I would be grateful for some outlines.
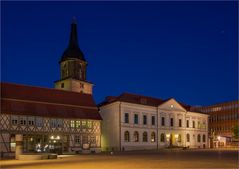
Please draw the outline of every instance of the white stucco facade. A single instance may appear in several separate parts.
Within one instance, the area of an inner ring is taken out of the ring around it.
[[[103,119],[102,126],[102,140],[101,144],[102,150],[115,151],[121,150],[122,151],[133,150],[156,149],[164,148],[169,146],[174,147],[204,148],[208,147],[208,115],[195,112],[188,111],[183,107],[174,99],[171,99],[157,106],[151,106],[143,104],[139,104],[119,101],[100,106],[100,113]]]

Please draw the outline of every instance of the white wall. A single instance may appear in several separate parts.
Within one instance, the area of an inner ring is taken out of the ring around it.
[[[111,149],[118,150],[120,149],[120,141],[119,143],[120,138],[119,119],[119,115],[120,107],[119,109],[120,103],[118,102],[108,105],[100,107],[100,114],[103,119],[102,124],[102,132],[101,143],[101,147],[103,151],[108,150],[113,150]]]
[[[102,146],[104,151],[106,149],[103,147],[116,147],[126,150],[149,149],[153,149],[162,148],[166,147],[170,145],[170,138],[172,136],[172,142],[174,146],[188,146],[191,148],[199,148],[208,147],[208,115],[198,113],[194,112],[189,112],[185,109],[173,99],[170,100],[161,105],[157,107],[123,102],[116,102],[100,107],[100,113],[103,119],[102,132]],[[124,140],[124,134],[127,130],[130,135],[130,141],[128,142]],[[139,141],[137,142],[134,141],[134,133],[136,130],[139,134]],[[155,142],[151,142],[151,133],[155,131],[156,135]],[[143,132],[147,132],[148,140],[147,142],[143,142]],[[161,142],[160,137],[161,133],[165,133],[165,142]],[[125,123],[125,113],[129,113],[129,123]],[[134,124],[134,114],[138,114],[138,124]],[[147,115],[147,125],[143,125],[143,115]],[[151,125],[151,117],[155,115],[155,125]],[[165,126],[162,126],[161,121],[161,117],[165,117]],[[188,143],[186,138],[186,134],[190,134],[190,140]],[[178,142],[177,136],[181,135],[181,142]],[[173,118],[173,126],[170,125],[170,118]],[[183,120],[182,121],[182,127],[179,126],[179,119]],[[186,122],[187,119],[189,119],[189,127],[187,127]],[[203,142],[203,135],[207,136],[205,142]],[[200,134],[200,142],[197,141],[198,134]],[[198,125],[198,121],[201,124],[205,123],[206,126]],[[195,121],[195,128],[193,128],[192,121]],[[166,134],[170,136],[167,140]]]

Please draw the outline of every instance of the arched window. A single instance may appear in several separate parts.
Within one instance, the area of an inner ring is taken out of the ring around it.
[[[207,135],[203,134],[203,142],[206,142],[206,136]]]
[[[136,130],[134,133],[134,142],[139,142],[139,134]]]
[[[155,132],[152,132],[151,135],[151,142],[155,142],[155,137],[156,139],[155,135]]]
[[[181,142],[181,134],[179,134],[178,137],[178,142]]]
[[[187,136],[187,142],[190,142],[190,134],[187,134],[186,138]]]
[[[200,142],[201,142],[201,137],[199,133],[197,136],[197,141]]]
[[[163,142],[165,142],[165,134],[163,133],[161,133],[160,137],[160,141]]]
[[[144,132],[143,135],[143,142],[147,142],[148,141],[147,132]]]
[[[125,142],[129,142],[130,140],[130,138],[129,131],[125,131],[124,136],[124,140]]]

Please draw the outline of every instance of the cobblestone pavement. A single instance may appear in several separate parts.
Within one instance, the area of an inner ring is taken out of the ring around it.
[[[159,169],[163,168],[180,169],[182,168],[213,169],[239,168],[238,159],[238,150],[160,150],[158,151],[137,151],[127,152],[103,153],[98,154],[78,155],[63,155],[58,158],[59,159],[49,160],[22,161],[18,160],[0,160],[0,168],[25,169]]]

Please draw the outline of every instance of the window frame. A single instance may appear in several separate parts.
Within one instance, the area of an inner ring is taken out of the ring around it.
[[[124,113],[124,123],[130,124],[129,123],[129,113]]]
[[[142,140],[144,142],[148,142],[148,134],[145,130],[142,135],[143,135]]]
[[[125,131],[124,134],[124,142],[130,142],[130,135],[129,131]]]
[[[139,124],[139,117],[138,119],[139,115],[138,114],[134,114],[134,124]]]

